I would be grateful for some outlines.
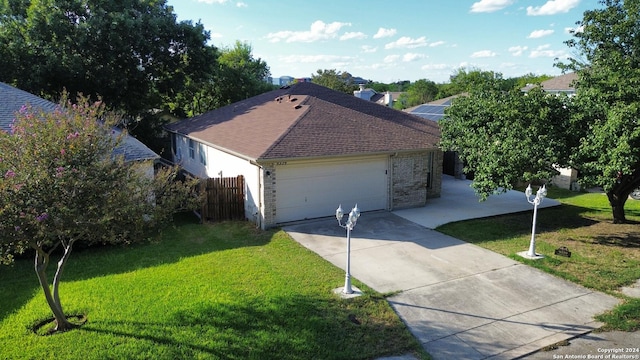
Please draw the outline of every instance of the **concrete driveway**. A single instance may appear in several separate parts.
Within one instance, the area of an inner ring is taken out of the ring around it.
[[[531,353],[541,348],[591,331],[601,325],[593,321],[593,316],[612,308],[620,301],[614,297],[593,291],[544,273],[503,256],[451,237],[389,212],[363,213],[352,233],[351,250],[351,275],[381,293],[398,292],[387,300],[429,353],[436,359],[511,359]],[[305,222],[284,227],[285,231],[300,243],[342,269],[346,269],[346,234],[332,218]],[[426,213],[420,214],[413,210],[412,215],[428,218]],[[341,286],[342,279],[336,279],[336,287]],[[435,210],[428,204],[424,212]],[[521,192],[519,201],[526,202]],[[523,250],[527,250],[528,244],[523,244]],[[457,211],[463,213],[464,206]]]

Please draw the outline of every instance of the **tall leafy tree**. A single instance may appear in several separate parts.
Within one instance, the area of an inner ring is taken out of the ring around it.
[[[316,73],[312,75],[312,82],[332,89],[338,91],[343,92],[348,94],[352,94],[359,87],[353,83],[353,78],[351,74],[347,72],[343,72],[332,69],[318,69]]]
[[[613,212],[614,222],[621,223],[626,221],[624,210],[624,205],[632,191],[640,186],[640,128],[638,124],[640,117],[640,94],[637,90],[640,86],[640,0],[601,0],[602,8],[586,11],[582,21],[578,22],[578,29],[567,43],[579,56],[560,66],[577,72],[578,76],[576,103],[580,111],[574,114],[575,127],[579,130],[580,141],[573,155],[573,163],[579,170],[582,182],[586,185],[598,185],[605,189]]]
[[[35,270],[46,300],[54,316],[58,332],[74,327],[67,318],[62,305],[59,288],[64,268],[76,243],[126,243],[145,238],[146,234],[167,224],[176,210],[184,207],[195,208],[199,198],[191,195],[192,184],[175,182],[176,169],[168,169],[160,172],[156,177],[149,176],[138,163],[125,162],[120,154],[122,137],[112,130],[119,118],[106,112],[103,103],[90,104],[86,99],[49,113],[24,107],[17,115],[10,132],[0,132],[0,263],[11,263],[15,254],[31,250],[35,257]],[[47,272],[54,256],[61,252],[51,286]]]
[[[414,106],[426,103],[435,100],[439,90],[437,85],[435,82],[425,79],[420,79],[410,85],[404,94],[402,94],[396,104],[399,104],[400,109]]]
[[[475,68],[465,68],[463,67],[456,70],[450,77],[450,82],[440,87],[440,93],[438,94],[438,98],[442,98],[459,94],[484,88],[487,83],[506,91],[513,88],[511,82],[504,79],[502,74],[491,71],[485,71]]]
[[[39,0],[23,1],[7,0],[0,3],[0,80],[14,85],[20,88],[52,99],[65,89],[71,94],[80,93],[89,96],[100,96],[110,106],[134,116],[153,108],[160,108],[160,95],[179,91],[185,76],[197,76],[201,72],[208,72],[207,64],[215,61],[215,53],[206,43],[210,37],[201,24],[194,25],[189,21],[178,22],[172,8],[163,0]]]
[[[217,49],[207,44],[209,37],[202,24],[185,21],[178,22],[172,7],[162,0],[4,0],[0,2],[0,81],[9,83],[19,88],[52,100],[64,90],[70,93],[94,97],[100,96],[108,106],[126,114],[127,125],[133,134],[157,151],[162,152],[155,139],[162,133],[163,118],[156,115],[161,111],[174,111],[168,99],[183,97],[210,79],[216,71]]]
[[[274,89],[274,85],[266,81],[270,73],[269,67],[262,59],[254,57],[251,45],[237,40],[233,47],[223,48],[218,49],[217,61],[213,64],[209,73],[198,78],[188,78],[183,91],[172,98],[166,99],[172,110],[178,117],[191,117]]]

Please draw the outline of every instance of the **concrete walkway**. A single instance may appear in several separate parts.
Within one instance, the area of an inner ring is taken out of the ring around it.
[[[425,208],[398,211],[394,213],[378,212],[364,213],[352,233],[351,250],[351,275],[380,293],[399,292],[387,300],[428,352],[436,359],[512,359],[537,351],[543,347],[587,333],[601,325],[593,321],[593,316],[612,308],[620,301],[616,298],[584,288],[542,272],[495,253],[431,230],[440,224],[467,218],[489,216],[532,209],[520,191],[491,197],[487,202],[479,203],[468,186],[470,182],[449,178],[445,181],[442,199],[431,200]],[[322,219],[287,226],[283,229],[300,243],[340,268],[345,269],[346,259],[345,231],[336,225],[336,219]],[[553,206],[554,202],[547,199],[542,205]],[[341,286],[341,279],[336,279],[336,287]],[[523,244],[524,251],[529,244]]]

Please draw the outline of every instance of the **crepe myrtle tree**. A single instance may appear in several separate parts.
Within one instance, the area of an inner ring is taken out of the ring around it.
[[[101,102],[91,103],[86,97],[75,104],[63,100],[57,110],[46,112],[24,106],[17,114],[9,132],[0,131],[0,261],[9,265],[17,254],[33,250],[35,271],[55,321],[55,331],[64,331],[74,327],[65,314],[60,298],[59,289],[62,274],[75,244],[81,242],[87,245],[99,243],[128,243],[145,239],[151,232],[170,221],[174,212],[180,209],[195,208],[200,198],[192,194],[193,183],[175,181],[176,168],[168,168],[159,172],[155,177],[144,171],[140,163],[124,161],[120,151],[124,135],[113,130],[119,119],[115,114],[107,112]],[[49,264],[59,256],[51,286],[47,274]]]

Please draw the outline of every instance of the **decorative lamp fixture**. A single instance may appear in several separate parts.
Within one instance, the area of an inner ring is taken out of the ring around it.
[[[342,225],[342,220],[344,216],[344,212],[340,204],[336,211],[336,218],[338,222],[339,226],[347,230],[347,257],[346,264],[345,285],[343,289],[343,294],[353,294],[354,292],[351,286],[350,276],[350,236],[351,230],[353,230],[360,215],[360,211],[358,208],[357,203],[354,207],[350,212],[348,216],[346,224]]]

